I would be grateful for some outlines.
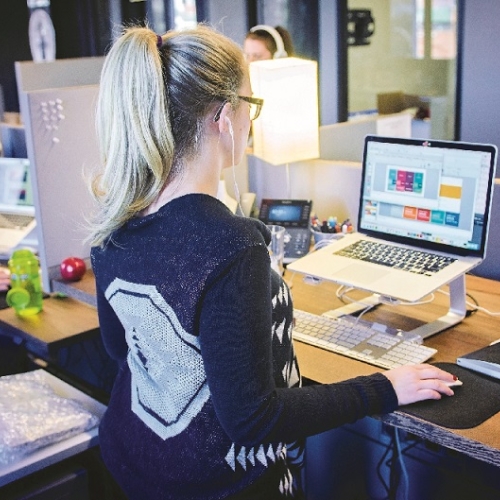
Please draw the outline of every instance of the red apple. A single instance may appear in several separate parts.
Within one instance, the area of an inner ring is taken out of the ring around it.
[[[68,257],[62,261],[60,265],[60,269],[61,275],[64,280],[71,281],[77,281],[81,279],[84,275],[86,271],[86,265],[84,260],[80,258],[76,257]]]

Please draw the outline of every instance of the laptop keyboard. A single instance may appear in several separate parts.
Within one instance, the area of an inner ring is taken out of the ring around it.
[[[425,252],[418,251],[386,244],[361,240],[339,251],[334,254],[369,262],[384,265],[389,267],[419,274],[431,275],[440,271],[455,261],[456,259]]]
[[[405,365],[423,363],[435,354],[437,350],[405,339],[394,334],[383,331],[374,324],[353,317],[334,318],[318,315],[295,309],[294,314],[295,323],[293,333],[293,339],[309,344],[361,361],[383,368],[390,369]]]
[[[10,229],[23,228],[29,225],[34,219],[33,215],[10,214],[2,213],[4,214],[0,214],[0,228]]]

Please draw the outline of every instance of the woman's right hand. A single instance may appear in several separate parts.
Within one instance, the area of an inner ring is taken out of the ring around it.
[[[442,395],[453,396],[455,392],[446,384],[456,381],[457,377],[450,373],[428,364],[420,364],[418,365],[409,365],[396,368],[383,373],[389,379],[393,386],[397,396],[399,405],[404,405],[428,399],[441,399]]]

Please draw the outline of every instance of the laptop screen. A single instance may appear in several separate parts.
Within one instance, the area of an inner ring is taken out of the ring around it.
[[[496,162],[496,147],[491,145],[469,144],[461,142],[439,141],[367,136],[365,140],[361,189],[361,201],[358,223],[359,231],[375,237],[455,254],[484,257],[493,180]]]

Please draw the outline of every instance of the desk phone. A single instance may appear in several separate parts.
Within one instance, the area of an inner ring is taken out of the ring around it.
[[[274,224],[282,226],[286,228],[285,244],[284,263],[288,263],[307,254],[309,250],[311,240],[310,219],[312,207],[312,200],[275,199],[262,199],[259,215],[259,219],[266,224]]]

